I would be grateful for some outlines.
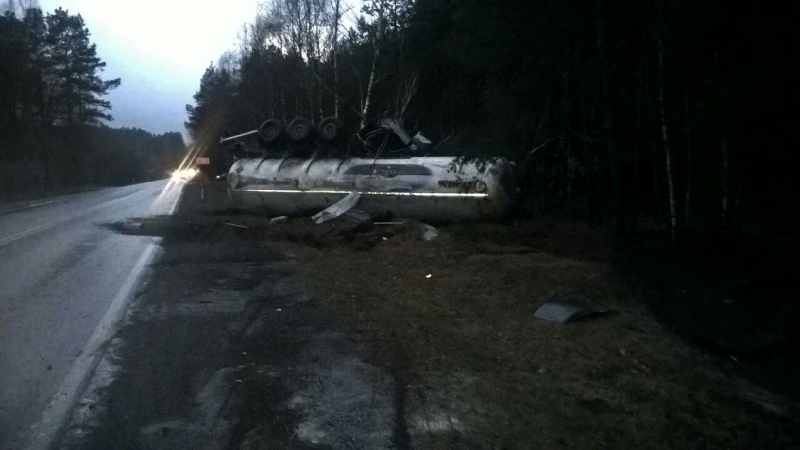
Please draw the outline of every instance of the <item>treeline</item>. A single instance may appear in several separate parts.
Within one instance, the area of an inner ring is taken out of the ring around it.
[[[179,132],[156,136],[141,130],[111,129],[102,124],[101,120],[112,121],[110,102],[102,98],[121,83],[119,79],[103,80],[100,75],[106,64],[98,56],[89,31],[80,15],[72,15],[60,8],[46,15],[31,1],[19,3],[9,2],[0,16],[0,198],[57,191],[66,187],[93,185],[115,185],[165,177],[167,168],[175,168],[186,148]]]
[[[66,188],[93,186],[113,186],[169,178],[169,171],[178,167],[186,151],[182,135],[176,132],[157,135],[138,129],[113,129],[102,125],[93,127],[18,128],[4,130],[0,135],[0,198],[8,198],[56,193]]]
[[[211,147],[223,129],[242,131],[253,129],[266,117],[287,121],[302,115],[318,123],[323,116],[337,115],[354,131],[380,117],[397,117],[412,134],[419,129],[435,142],[434,152],[473,156],[506,156],[518,162],[523,204],[526,213],[554,212],[609,221],[622,233],[655,223],[674,234],[686,229],[797,229],[796,214],[787,207],[800,201],[794,168],[789,162],[794,78],[787,67],[794,48],[789,32],[793,15],[778,1],[739,4],[714,0],[695,2],[684,0],[497,0],[367,0],[357,12],[342,0],[269,0],[243,35],[241,48],[206,70],[186,125],[195,138]]]

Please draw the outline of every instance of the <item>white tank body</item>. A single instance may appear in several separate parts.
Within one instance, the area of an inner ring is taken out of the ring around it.
[[[504,159],[474,162],[465,162],[455,157],[413,157],[380,159],[368,158],[284,158],[280,159],[250,158],[238,159],[231,167],[228,174],[229,193],[233,206],[274,216],[309,216],[317,213],[352,193],[360,193],[361,197],[355,208],[376,215],[390,213],[396,217],[435,222],[502,219],[509,213],[516,189],[511,164]]]

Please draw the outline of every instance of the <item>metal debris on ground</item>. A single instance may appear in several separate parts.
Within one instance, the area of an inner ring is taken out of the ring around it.
[[[353,220],[357,222],[369,222],[372,220],[372,216],[368,213],[360,210],[351,209],[342,215],[341,217]]]
[[[577,306],[563,303],[549,302],[541,305],[536,311],[534,315],[537,318],[562,324],[581,319],[611,312],[608,310],[591,310]]]
[[[270,223],[275,223],[282,222],[288,220],[288,216],[277,216],[279,217],[275,217],[270,220]]]
[[[312,218],[317,225],[340,216],[350,210],[357,204],[361,197],[361,193],[354,193],[349,194],[341,200],[316,214]]]
[[[435,227],[425,224],[420,224],[420,228],[422,232],[422,239],[426,241],[430,241],[434,239],[439,235],[438,231]]]

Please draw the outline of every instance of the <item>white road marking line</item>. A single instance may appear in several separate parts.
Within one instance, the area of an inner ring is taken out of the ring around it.
[[[29,450],[46,450],[50,447],[67,415],[88,380],[88,376],[98,363],[102,354],[101,350],[106,342],[116,330],[115,326],[124,313],[136,285],[142,272],[154,257],[160,246],[150,242],[115,297],[70,371],[64,379],[44,412],[40,421],[32,427],[32,437],[30,443],[25,447]]]
[[[5,210],[0,209],[0,215],[6,215],[13,214],[35,208],[48,205],[54,203],[58,203],[55,199],[50,201],[46,201],[37,203],[35,202],[28,203],[27,205],[19,207],[13,209]]]
[[[146,267],[156,258],[156,254],[160,247],[161,238],[154,238],[147,246],[128,276],[85,346],[43,413],[40,421],[31,427],[31,437],[24,449],[29,450],[49,450],[54,444],[59,432],[69,418],[69,415],[79,398],[79,394],[86,388],[94,371],[102,358],[105,345],[116,332],[116,327],[124,314]],[[170,215],[175,211],[180,199],[181,190],[179,190],[169,211]],[[107,202],[92,209],[111,203]]]
[[[32,203],[27,206],[27,208],[33,208],[43,206],[54,203],[56,203],[55,199],[51,201],[46,201],[38,203]]]

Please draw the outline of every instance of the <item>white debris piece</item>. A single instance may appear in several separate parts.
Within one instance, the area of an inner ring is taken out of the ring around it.
[[[390,130],[396,134],[402,141],[405,145],[410,146],[411,150],[417,150],[417,148],[413,141],[412,137],[402,128],[397,120],[393,119],[382,119],[380,122],[381,129],[382,128]]]
[[[246,229],[250,229],[247,226],[234,223],[230,222],[224,222],[224,224],[238,228]]]
[[[316,214],[312,218],[317,225],[340,216],[355,206],[361,198],[361,194],[355,192],[349,194],[341,200],[322,211]]]
[[[418,132],[412,139],[413,142],[419,150],[423,151],[427,149],[430,145],[431,141],[420,133]]]
[[[430,241],[434,239],[439,236],[438,230],[434,227],[430,225],[425,224],[421,224],[420,229],[421,227],[422,233],[422,239],[426,241]]]

